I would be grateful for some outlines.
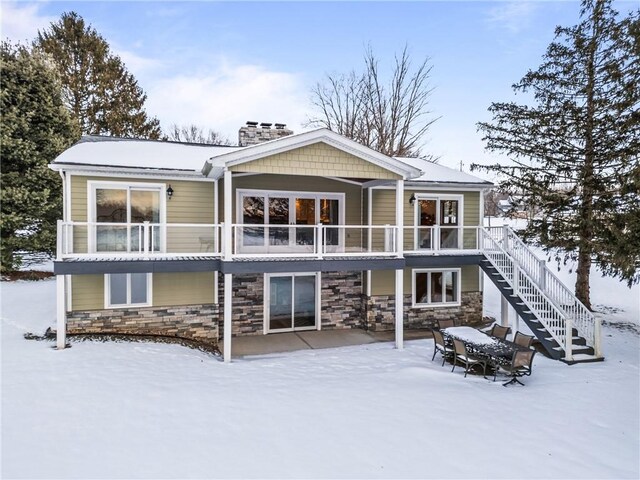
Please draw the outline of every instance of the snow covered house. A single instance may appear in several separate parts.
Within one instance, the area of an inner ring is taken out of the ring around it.
[[[402,349],[404,328],[432,327],[438,319],[455,319],[458,323],[477,324],[482,316],[482,269],[496,283],[511,304],[553,356],[572,362],[600,357],[598,325],[592,317],[508,228],[483,228],[483,192],[492,185],[477,177],[416,158],[391,158],[323,128],[294,135],[286,126],[250,123],[240,129],[240,147],[202,145],[88,136],[58,156],[50,166],[61,173],[64,189],[64,218],[59,222],[57,258],[54,265],[58,288],[58,347],[64,348],[66,333],[117,333],[170,335],[223,346],[225,361],[231,358],[233,336],[273,334],[286,331],[364,328],[374,330],[395,330],[397,347]],[[547,287],[558,295],[551,299]]]

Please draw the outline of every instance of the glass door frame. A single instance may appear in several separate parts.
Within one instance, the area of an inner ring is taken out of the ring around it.
[[[88,252],[93,253],[117,253],[131,254],[130,236],[131,214],[131,190],[159,192],[159,249],[153,253],[165,253],[166,247],[166,184],[162,183],[144,183],[90,180],[87,183],[87,218],[90,223],[88,230],[87,241]],[[96,205],[97,197],[96,191],[100,189],[127,190],[127,222],[122,224],[128,226],[127,243],[127,252],[122,252],[116,251],[112,252],[106,251],[97,252],[97,209]]]
[[[264,273],[264,290],[263,305],[264,309],[263,328],[263,334],[291,332],[298,331],[306,331],[321,330],[321,272],[300,272],[296,273]],[[289,277],[292,279],[291,304],[292,311],[291,324],[291,328],[270,329],[271,284],[270,279],[274,277]],[[295,277],[306,277],[315,277],[315,325],[307,327],[295,327]]]
[[[458,228],[458,248],[451,250],[456,250],[462,248],[464,235],[463,234],[464,219],[463,215],[464,209],[464,195],[429,193],[425,192],[423,193],[415,192],[416,200],[414,204],[414,250],[447,250],[440,248],[441,234],[440,236],[441,228],[447,228],[447,225],[441,223],[442,217],[442,201],[458,201],[457,224],[450,228]],[[435,222],[433,226],[438,233],[437,235],[432,235],[431,248],[421,248],[420,245],[420,201],[429,200],[436,202],[436,215]]]
[[[266,248],[271,253],[315,253],[302,245],[297,245],[295,228],[289,228],[289,245],[270,245],[268,231],[269,222],[268,207],[270,198],[289,198],[289,227],[296,227],[296,220],[295,199],[314,199],[316,203],[315,214],[315,221],[313,225],[305,225],[306,228],[313,227],[315,236],[315,228],[320,221],[320,201],[324,199],[338,201],[338,225],[345,225],[345,200],[346,196],[344,192],[323,192],[270,190],[238,188],[235,193],[236,209],[236,224],[244,226],[243,217],[243,197],[263,197],[264,210],[263,215],[264,222],[262,227],[258,224],[246,224],[246,228],[256,225],[264,230],[263,241],[262,245],[254,246],[250,245],[246,246],[241,244],[241,240],[236,240],[237,252],[241,254],[264,253]],[[344,247],[344,231],[340,230],[338,237],[338,245],[333,247],[340,249]]]

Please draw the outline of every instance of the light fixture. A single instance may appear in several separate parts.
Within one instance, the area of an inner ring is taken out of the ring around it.
[[[416,197],[414,193],[412,193],[411,198],[410,196],[409,201],[410,205],[414,205],[415,201],[416,201]]]
[[[167,196],[170,201],[173,195],[174,191],[171,186],[170,183],[166,191]]]

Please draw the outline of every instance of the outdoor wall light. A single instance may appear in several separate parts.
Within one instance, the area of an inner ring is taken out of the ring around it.
[[[171,186],[170,183],[166,191],[167,196],[170,201],[173,195],[174,191]]]
[[[411,198],[410,196],[409,201],[410,205],[414,205],[415,201],[416,201],[416,197],[414,193],[412,193]]]

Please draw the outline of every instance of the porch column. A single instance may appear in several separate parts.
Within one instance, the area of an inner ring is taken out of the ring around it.
[[[232,274],[224,273],[224,325],[223,340],[224,362],[228,364],[231,360],[231,352],[232,344],[231,346],[232,332]]]
[[[66,275],[56,275],[57,304],[56,337],[56,346],[58,350],[64,349],[66,345],[66,294],[65,290],[66,282]]]
[[[404,284],[403,286],[404,273],[404,269],[395,269],[395,347],[399,350],[403,350],[404,306]],[[396,253],[399,258],[403,258],[403,253],[404,243],[403,239],[404,227],[403,223],[404,215],[404,179],[396,180]]]
[[[224,244],[223,261],[230,261],[233,249],[232,244],[232,227],[233,223],[232,212],[232,172],[225,168],[224,175],[224,228],[223,232],[224,238]]]
[[[398,268],[395,272],[395,347],[399,350],[403,350],[403,308],[403,279],[404,271]]]
[[[214,249],[214,253],[219,253],[220,243],[220,236],[223,233],[218,229],[219,221],[219,200],[218,181],[217,177],[214,181]],[[214,290],[213,294],[214,298],[214,304],[218,305],[219,301],[218,295],[219,277],[217,270],[214,273]]]
[[[403,258],[403,253],[404,243],[403,239],[404,235],[404,226],[403,222],[404,218],[404,180],[402,179],[396,181],[396,251],[399,258]]]

